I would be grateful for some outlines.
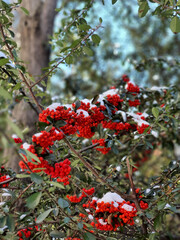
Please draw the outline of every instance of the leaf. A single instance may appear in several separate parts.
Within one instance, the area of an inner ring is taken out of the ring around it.
[[[15,222],[13,217],[11,216],[13,215],[8,215],[7,218],[6,223],[8,227],[10,232],[13,232],[15,228]]]
[[[32,180],[33,181],[38,184],[41,184],[43,182],[43,178],[39,175],[35,173],[32,173],[30,176]]]
[[[70,54],[70,56],[66,57],[65,62],[69,65],[73,63],[73,58]]]
[[[105,240],[117,240],[117,239],[113,237],[109,237]]]
[[[99,98],[99,95],[95,95],[92,101],[92,104],[96,104]]]
[[[138,14],[140,18],[144,17],[147,13],[149,9],[149,6],[147,2],[142,2],[142,4],[141,2],[138,10]]]
[[[19,179],[23,178],[27,178],[31,176],[28,174],[16,174],[16,178],[21,178]]]
[[[58,201],[59,206],[64,209],[65,207],[66,209],[69,205],[69,203],[65,200],[63,198],[59,198]]]
[[[166,204],[166,202],[165,201],[161,201],[157,203],[158,210],[160,210],[164,209],[164,208]]]
[[[29,11],[25,8],[24,7],[20,7],[23,12],[27,15],[29,15]]]
[[[5,226],[6,222],[6,216],[4,216],[0,218],[0,228],[3,228]]]
[[[112,5],[113,5],[119,0],[112,0]]]
[[[89,56],[93,56],[93,51],[89,48],[86,46],[84,46],[83,49],[84,53],[88,55]]]
[[[92,234],[88,232],[84,233],[83,236],[84,240],[96,240],[96,237]]]
[[[31,159],[33,159],[39,163],[41,163],[40,159],[34,154],[29,151],[27,149],[24,149],[25,152],[26,152],[27,155],[27,157],[29,161],[29,158]],[[28,158],[28,157],[30,157]]]
[[[156,119],[157,117],[158,119],[159,113],[159,112],[158,108],[154,107],[152,109],[152,113]]]
[[[174,17],[173,17],[170,23],[170,29],[171,29],[173,33],[177,33],[180,32],[180,19],[176,16]]]
[[[28,208],[33,209],[34,208],[39,204],[42,194],[41,192],[38,192],[31,195],[31,196],[27,198],[26,203]]]
[[[36,222],[36,223],[40,223],[44,221],[44,220],[50,213],[53,209],[52,207],[51,209],[49,209],[46,211],[42,213],[37,217]]]
[[[54,238],[61,238],[65,237],[65,233],[55,230],[50,232],[50,236]]]
[[[47,183],[54,185],[54,186],[62,189],[66,189],[65,188],[62,184],[55,182],[51,181],[47,181]]]
[[[3,58],[1,59],[0,60],[0,66],[2,66],[9,62],[9,59]]]
[[[6,90],[2,87],[0,87],[0,97],[1,95],[4,99],[8,99],[11,100],[12,98],[8,91]]]
[[[93,34],[91,38],[92,38],[92,40],[95,44],[99,44],[101,40],[101,39],[97,34]]]
[[[92,27],[89,25],[85,24],[81,24],[77,27],[81,30],[83,31],[87,31]]]
[[[161,224],[162,226],[162,215],[160,214],[155,218],[154,223],[154,227],[156,230],[160,230]]]
[[[65,217],[64,219],[64,223],[69,223],[70,219],[69,217]]]
[[[81,229],[83,228],[83,223],[82,222],[78,222],[78,228]]]

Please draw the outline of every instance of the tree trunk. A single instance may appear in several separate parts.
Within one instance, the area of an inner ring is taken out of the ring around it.
[[[55,11],[57,0],[38,0],[34,1],[30,0],[22,0],[22,7],[26,8],[29,12],[28,17],[22,10],[20,13],[20,18],[18,30],[20,34],[20,48],[21,46],[20,55],[21,59],[23,60],[27,68],[29,73],[37,79],[43,72],[42,68],[48,67],[48,65],[50,58],[50,45],[48,44],[49,38],[52,35],[55,15]],[[31,109],[28,103],[23,100],[18,104],[16,105],[12,113],[12,116],[22,128],[27,127],[29,128],[29,136],[35,131],[35,123],[38,119],[37,113]],[[20,157],[17,156],[17,152],[15,155],[13,147],[10,149],[5,149],[4,156],[8,160],[7,167],[12,169],[17,172],[19,171],[19,167],[18,163]],[[44,85],[43,87],[44,91],[45,89]],[[47,79],[44,80],[47,82]]]

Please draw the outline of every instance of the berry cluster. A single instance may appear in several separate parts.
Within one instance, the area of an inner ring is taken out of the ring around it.
[[[88,197],[94,194],[95,190],[93,187],[89,189],[87,189],[83,188],[82,191],[81,195],[78,197],[76,195],[72,196],[67,195],[66,197],[70,200],[68,201],[71,201],[72,203],[76,203],[81,202],[82,199],[86,197]]]
[[[1,170],[0,175],[0,183],[1,183],[9,179],[10,179],[10,177],[4,173],[4,167],[2,166],[0,170]],[[4,184],[0,185],[0,187],[6,188],[7,186],[8,188],[9,183]]]
[[[101,148],[97,147],[95,148],[98,152],[99,151],[104,154],[106,154],[112,149],[109,147],[105,147],[106,145],[105,139],[96,139],[92,140],[93,145],[94,144],[99,143],[99,147],[100,146],[105,148]]]
[[[15,134],[13,134],[12,137],[15,143],[22,143],[22,139],[20,138]]]
[[[17,235],[19,236],[19,240],[23,240],[25,236],[25,238],[30,238],[31,236],[31,234],[32,228],[24,228],[26,229],[22,229],[18,231]]]

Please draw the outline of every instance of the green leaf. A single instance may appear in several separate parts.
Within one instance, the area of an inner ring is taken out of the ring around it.
[[[7,218],[6,223],[8,227],[10,232],[13,232],[15,228],[15,222],[13,217],[11,216],[13,215],[8,215]]]
[[[65,207],[66,209],[69,205],[69,203],[65,200],[63,198],[59,198],[58,201],[59,206],[64,209]]]
[[[83,223],[82,222],[78,222],[78,228],[81,229],[83,228]]]
[[[28,161],[30,158],[30,160],[33,159],[39,163],[41,163],[41,162],[37,156],[26,149],[22,149],[26,152]]]
[[[44,220],[50,213],[53,209],[52,207],[51,209],[49,209],[46,211],[42,213],[37,217],[36,222],[36,223],[40,223],[44,221]]]
[[[138,10],[138,14],[140,18],[144,17],[147,13],[149,9],[149,6],[147,2],[141,2]]]
[[[116,238],[112,237],[108,237],[107,240],[118,240]]]
[[[99,44],[101,40],[101,39],[97,34],[93,34],[91,38],[92,38],[92,40],[95,44]]]
[[[96,237],[92,234],[88,232],[84,233],[83,236],[84,240],[96,240]]]
[[[5,226],[6,222],[6,216],[4,216],[0,218],[0,228],[3,228]]]
[[[28,174],[16,174],[16,178],[21,178],[19,179],[23,178],[27,178],[31,176]]]
[[[69,223],[70,219],[69,217],[65,217],[64,219],[64,223]]]
[[[152,109],[152,113],[156,119],[157,117],[158,119],[159,113],[159,112],[158,108],[154,107]]]
[[[164,209],[164,208],[166,204],[166,202],[165,201],[161,201],[157,203],[158,210],[160,210]]]
[[[26,203],[28,208],[33,209],[34,208],[39,204],[42,194],[41,192],[38,192],[31,195],[31,196],[27,198]]]
[[[81,24],[77,27],[81,30],[83,31],[87,31],[92,27],[89,25],[85,24]]]
[[[162,215],[160,214],[155,218],[154,223],[154,227],[156,230],[160,230],[161,224],[162,226]]]
[[[9,59],[3,58],[1,59],[0,60],[0,66],[2,66],[9,62]]]
[[[170,23],[170,29],[171,29],[173,33],[177,33],[180,32],[180,19],[176,16],[174,17],[173,17]]]
[[[20,7],[23,12],[27,15],[29,15],[29,11],[25,8],[24,7]]]
[[[0,97],[1,95],[4,99],[8,99],[11,100],[12,98],[8,91],[6,90],[2,87],[0,87]]]
[[[65,233],[55,230],[50,232],[50,236],[54,238],[61,238],[65,237]]]
[[[113,5],[119,0],[112,0],[112,5]]]
[[[70,56],[66,57],[65,62],[69,65],[73,63],[73,58],[70,54]]]
[[[32,173],[30,176],[32,180],[33,181],[38,184],[41,184],[43,182],[43,178],[39,175],[35,173]]]
[[[63,189],[65,189],[65,188],[62,184],[55,182],[51,181],[47,181],[47,183],[48,183],[55,186],[56,187]]]
[[[93,56],[93,51],[89,48],[86,46],[84,46],[83,49],[84,53],[88,55],[89,56]]]

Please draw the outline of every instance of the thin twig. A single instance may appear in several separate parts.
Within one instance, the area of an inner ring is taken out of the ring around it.
[[[51,74],[54,70],[55,69],[62,63],[63,63],[65,59],[71,55],[76,50],[81,46],[82,42],[86,41],[95,31],[101,27],[101,24],[99,24],[96,28],[91,31],[91,33],[87,34],[82,40],[80,44],[79,44],[74,48],[64,57],[60,60],[58,62],[55,66],[50,69],[52,70],[50,70],[45,74],[38,80],[33,84],[30,87],[31,89],[36,85],[39,83],[45,78]]]
[[[34,94],[32,91],[32,90],[30,86],[24,75],[21,71],[22,70],[18,69],[19,74],[22,80],[25,84],[29,90],[31,95],[39,110],[41,111],[43,110]],[[10,47],[6,40],[6,38],[3,28],[2,24],[0,24],[0,31],[2,35],[2,37],[7,48],[9,52],[10,56],[12,60],[12,61],[16,63],[14,56]]]
[[[102,178],[101,178],[99,174],[94,167],[85,160],[79,152],[77,152],[71,144],[66,137],[64,137],[64,141],[68,146],[73,153],[78,157],[85,166],[86,167],[91,171],[98,181],[105,185],[106,186],[114,192],[118,193],[120,195],[124,198],[126,199],[130,199],[130,196],[127,195],[121,192],[113,187],[109,184]]]
[[[132,177],[132,170],[129,162],[129,158],[126,158],[126,162],[128,171],[128,175],[132,191],[134,198],[134,202],[138,211],[141,212],[142,212],[141,208],[140,207],[136,193],[136,191]],[[147,226],[145,225],[143,216],[141,217],[142,221],[142,230],[143,234],[145,234],[146,236],[147,232]]]

